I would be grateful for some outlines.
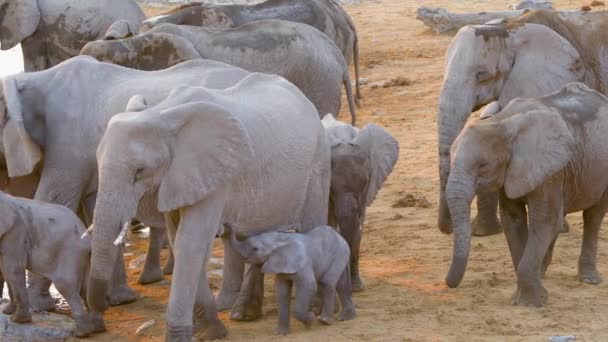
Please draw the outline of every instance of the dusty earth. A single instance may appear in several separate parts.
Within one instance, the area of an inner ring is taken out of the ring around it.
[[[345,6],[357,25],[360,37],[362,77],[369,81],[363,89],[365,104],[359,111],[361,126],[371,121],[384,126],[398,139],[401,149],[399,162],[368,213],[362,246],[362,272],[367,289],[353,296],[359,315],[354,321],[336,323],[328,327],[317,324],[307,330],[294,319],[291,334],[286,337],[277,337],[272,334],[277,318],[271,278],[266,281],[265,317],[255,322],[230,322],[227,311],[220,315],[229,330],[228,339],[246,341],[544,341],[551,335],[576,335],[580,341],[608,341],[608,282],[594,287],[576,282],[576,268],[582,232],[581,214],[569,215],[572,230],[558,240],[553,263],[544,280],[550,295],[546,308],[522,308],[511,305],[510,297],[515,288],[515,278],[504,236],[474,238],[469,267],[461,287],[448,290],[443,280],[449,265],[451,250],[451,237],[442,235],[436,226],[438,177],[436,135],[436,107],[443,74],[445,51],[451,39],[451,35],[436,35],[415,19],[417,6],[441,6],[456,12],[507,9],[512,0],[470,1],[426,0],[367,0],[359,4]],[[164,317],[170,281],[144,286],[136,285],[139,268],[129,269],[129,281],[141,296],[136,303],[109,309],[105,316],[109,332],[93,337],[97,341],[162,341],[164,337]],[[142,257],[148,244],[145,238],[132,234],[127,263]],[[608,276],[608,232],[603,230],[598,263],[601,272]],[[553,1],[558,8],[578,8],[583,4],[579,1]],[[150,320],[158,322],[139,336],[134,333],[140,325]],[[211,287],[217,291],[221,279],[217,271],[211,274]],[[221,258],[221,245],[217,242],[213,257]],[[375,82],[388,83],[388,87],[373,87]],[[216,270],[222,267],[212,261],[210,268]],[[154,7],[148,14],[158,13],[160,9]]]

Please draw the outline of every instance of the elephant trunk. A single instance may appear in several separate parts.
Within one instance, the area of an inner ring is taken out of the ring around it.
[[[335,207],[335,214],[340,233],[346,241],[351,251],[351,262],[354,262],[354,256],[357,256],[358,241],[361,236],[361,222],[359,212],[360,214],[359,206],[354,194],[343,194],[336,196]]]
[[[463,128],[475,105],[475,96],[474,91],[469,84],[472,81],[458,80],[458,76],[453,73],[448,73],[445,78],[439,101],[438,132],[440,191],[438,224],[440,231],[446,234],[451,234],[453,229],[449,211],[446,200],[446,186],[450,172],[450,148],[456,138]]]
[[[448,273],[446,277],[446,282],[449,287],[453,288],[458,286],[462,279],[467,265],[470,248],[471,237],[470,206],[475,194],[474,177],[472,177],[462,170],[458,169],[453,169],[448,180],[446,190],[446,199],[454,226],[454,241],[452,262]]]

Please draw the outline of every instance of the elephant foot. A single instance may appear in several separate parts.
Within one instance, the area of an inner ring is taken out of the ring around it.
[[[289,332],[289,327],[283,327],[279,326],[275,329],[274,334],[277,335],[283,335],[283,336],[288,334]]]
[[[4,308],[1,312],[7,315],[11,315],[16,312],[17,307],[15,303],[14,305],[14,302],[10,301]]]
[[[218,312],[219,311],[223,311],[231,309],[234,305],[237,300],[239,295],[238,292],[234,293],[235,292],[222,291],[221,290],[216,299],[216,304]]]
[[[74,317],[76,328],[75,326],[74,335],[75,336],[79,338],[83,338],[88,336],[92,333],[93,333],[95,327],[92,321],[89,317]]]
[[[333,318],[331,315],[323,314],[318,318],[318,320],[319,322],[324,325],[331,325],[333,320]]]
[[[91,323],[92,323],[93,327],[92,333],[98,333],[105,332],[106,330],[105,321],[104,323],[103,317],[101,313],[94,312],[89,314]]]
[[[475,236],[481,236],[479,237],[495,235],[502,233],[502,227],[499,222],[497,217],[494,215],[490,218],[484,218],[478,215],[472,222],[472,234]]]
[[[167,324],[165,342],[192,342],[192,326],[172,326],[169,324]]]
[[[604,281],[603,280],[601,276],[597,270],[594,269],[590,270],[583,270],[579,271],[578,278],[580,282],[592,285],[596,285],[600,284]]]
[[[353,306],[353,308],[344,309],[341,313],[339,317],[340,322],[341,321],[352,320],[356,318],[356,311]]]
[[[160,267],[144,267],[144,269],[140,276],[138,280],[138,283],[142,285],[154,283],[160,281],[164,279],[163,272]]]
[[[170,275],[173,273],[174,263],[174,259],[172,255],[171,255],[164,266],[162,270],[164,275]]]
[[[221,339],[227,336],[228,332],[223,323],[219,320],[212,321],[206,321],[207,328],[205,330],[202,336],[202,340],[207,341]]]
[[[252,321],[262,317],[262,308],[261,301],[254,301],[242,296],[239,296],[231,311],[230,318],[231,320],[240,321]]]
[[[296,315],[296,319],[298,320],[307,328],[311,326],[315,319],[315,315],[311,312],[307,312],[307,313],[299,315],[300,316]]]
[[[50,294],[45,294],[39,293],[33,288],[31,292],[28,287],[28,294],[30,306],[35,310],[42,311],[55,311],[55,303],[56,305],[55,299],[50,296]]]
[[[528,289],[522,290],[518,287],[513,297],[513,305],[532,307],[540,307],[544,306],[547,302],[548,298],[548,291],[541,285]]]
[[[359,275],[353,275],[351,278],[351,291],[354,292],[362,292],[365,288],[365,286]]]
[[[25,323],[31,323],[32,321],[32,316],[29,310],[20,307],[11,315],[10,320],[16,323],[22,324]]]
[[[131,303],[135,301],[137,297],[135,291],[130,288],[126,285],[121,285],[111,290],[107,298],[109,302],[110,306],[115,306],[127,304]]]

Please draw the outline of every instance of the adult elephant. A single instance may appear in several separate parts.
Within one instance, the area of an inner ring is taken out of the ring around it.
[[[95,152],[110,118],[126,108],[140,108],[144,105],[136,99],[129,102],[130,98],[137,94],[145,95],[149,104],[159,103],[178,84],[187,84],[223,88],[233,85],[249,73],[241,69],[212,61],[200,60],[187,62],[166,70],[155,72],[140,71],[100,62],[88,56],[78,56],[49,69],[40,72],[20,74],[3,79],[0,89],[0,109],[3,124],[1,132],[6,169],[9,177],[23,177],[40,170],[40,180],[34,198],[42,201],[64,205],[76,212],[81,202],[86,207],[89,217],[92,217],[97,189],[97,164]],[[150,247],[140,282],[145,283],[163,279],[160,267],[160,253],[162,238],[165,233],[163,216],[144,201],[138,219],[152,227]],[[114,282],[109,292],[109,302],[115,305],[135,300],[135,294],[127,285],[121,256],[115,269]],[[54,309],[54,302],[48,295],[48,283],[39,279],[33,286],[32,304],[41,309]]]
[[[452,233],[452,226],[445,197],[445,187],[450,171],[450,147],[472,111],[494,101],[487,109],[490,114],[497,112],[514,98],[541,96],[556,90],[569,82],[580,81],[601,93],[608,94],[608,60],[604,53],[608,46],[608,12],[595,12],[589,13],[536,10],[511,21],[488,25],[463,26],[454,38],[447,52],[445,73],[439,101],[438,133],[440,187],[440,204],[438,222],[440,230],[445,233]],[[478,215],[472,226],[474,235],[491,235],[501,231],[496,215],[498,195],[492,191],[478,193]]]
[[[214,238],[222,233],[222,224],[227,221],[239,233],[252,234],[257,227],[282,227],[305,231],[326,223],[330,176],[330,155],[325,133],[312,103],[293,85],[281,77],[254,73],[245,78],[232,88],[217,90],[201,87],[178,87],[164,101],[141,112],[126,112],[112,118],[97,151],[99,170],[99,189],[94,217],[91,271],[87,297],[93,308],[103,311],[107,307],[101,298],[107,290],[119,249],[113,243],[124,223],[131,220],[146,193],[154,198],[155,208],[164,213],[175,254],[175,265],[167,313],[166,341],[191,341],[192,335],[203,322],[207,324],[206,339],[223,338],[227,331],[218,317],[216,305],[206,275],[206,266]],[[243,261],[238,257],[224,266],[243,270]],[[260,267],[252,266],[256,274],[261,275]],[[232,254],[235,250],[229,249],[225,253]]]
[[[0,0],[0,48],[5,51],[21,43],[24,61],[24,68],[26,72],[43,70],[56,65],[65,60],[78,55],[83,46],[89,41],[102,38],[112,23],[123,18],[136,30],[145,17],[135,0],[100,0],[96,1],[64,0]]]
[[[193,58],[202,58],[231,64],[252,72],[260,72],[280,75],[298,87],[316,107],[320,116],[330,113],[335,115],[339,114],[342,96],[342,86],[344,86],[351,115],[351,124],[356,124],[356,112],[348,68],[341,53],[329,38],[314,28],[304,24],[279,20],[263,20],[246,24],[234,29],[218,30],[192,26],[169,24],[162,24],[147,32],[131,38],[115,40],[101,40],[88,43],[80,53],[95,57],[99,60],[138,69],[151,70],[163,69],[179,62]]]
[[[351,18],[341,6],[335,0],[268,0],[257,4],[233,4],[227,5],[192,3],[181,6],[165,14],[150,18],[142,22],[140,29],[143,33],[160,24],[167,23],[215,28],[232,28],[256,21],[274,19],[303,23],[314,27],[328,36],[342,52],[348,65],[354,60],[356,91],[356,101],[361,100],[359,80],[358,38],[355,26]]]

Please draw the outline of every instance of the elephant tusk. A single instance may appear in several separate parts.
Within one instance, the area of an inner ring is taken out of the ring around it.
[[[123,243],[123,241],[127,233],[127,232],[131,226],[132,219],[128,219],[130,220],[126,220],[118,236],[114,242],[113,244],[116,246]]]
[[[94,228],[93,225],[90,225],[81,236],[81,239],[83,239],[88,236],[91,235],[92,232]]]

